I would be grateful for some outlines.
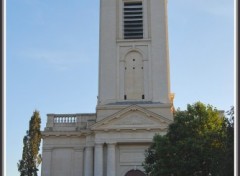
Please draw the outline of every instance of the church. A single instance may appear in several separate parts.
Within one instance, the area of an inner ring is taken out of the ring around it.
[[[166,134],[169,125],[173,120],[173,113],[172,115],[174,94],[171,93],[170,88],[168,33],[167,4],[167,0],[100,0],[100,10],[99,75],[98,100],[96,103],[96,112],[92,113],[64,114],[47,114],[47,122],[42,135],[43,142],[42,151],[42,161],[41,176],[145,176],[144,170],[142,166],[145,157],[144,152],[150,145],[155,134]]]

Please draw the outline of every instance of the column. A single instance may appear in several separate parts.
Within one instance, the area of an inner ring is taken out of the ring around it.
[[[85,155],[84,170],[84,176],[93,176],[93,146],[87,146],[85,149]]]
[[[94,176],[103,176],[103,144],[101,143],[96,143],[95,146],[94,157],[95,155],[94,160]]]
[[[116,158],[115,154],[116,156],[115,149],[115,145],[117,144],[113,143],[108,143],[107,148],[107,176],[116,176],[116,160],[115,156]]]
[[[51,162],[52,158],[52,149],[50,148],[43,147],[42,158],[42,162],[41,175],[44,176],[51,176],[51,166],[52,162],[51,164],[52,160]]]

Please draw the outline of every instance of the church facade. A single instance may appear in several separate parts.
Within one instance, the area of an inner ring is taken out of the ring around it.
[[[170,92],[169,59],[167,13],[167,0],[100,0],[100,30],[99,77],[98,100],[95,113],[63,114],[48,114],[46,127],[42,133],[43,142],[42,151],[42,176],[144,176],[144,170],[142,166],[144,159],[144,153],[151,143],[155,134],[165,134],[169,125],[173,120],[172,110],[174,95]]]

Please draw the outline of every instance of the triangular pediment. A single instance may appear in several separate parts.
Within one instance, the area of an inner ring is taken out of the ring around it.
[[[111,130],[125,130],[132,129],[130,130],[144,129],[148,130],[157,129],[167,129],[168,126],[172,121],[158,114],[152,112],[141,107],[136,105],[133,105],[123,109],[116,113],[112,115],[101,120],[92,126],[91,129],[95,131],[102,130],[106,131]]]

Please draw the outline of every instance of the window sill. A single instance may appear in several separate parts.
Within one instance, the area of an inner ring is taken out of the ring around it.
[[[150,42],[151,41],[150,37],[149,39],[117,39],[117,43],[121,43],[130,42]]]

